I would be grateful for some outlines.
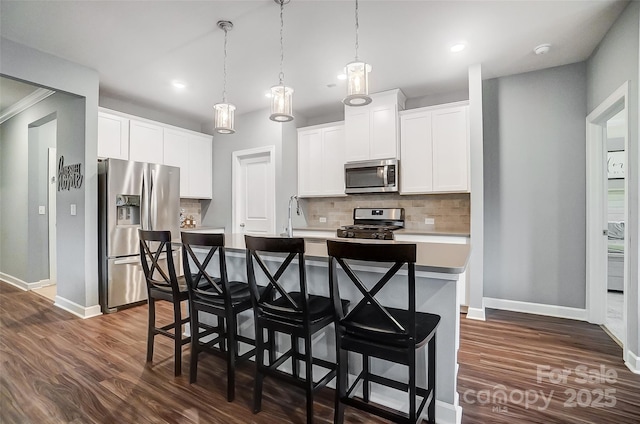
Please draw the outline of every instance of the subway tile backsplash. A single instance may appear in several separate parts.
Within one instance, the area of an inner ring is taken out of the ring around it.
[[[196,227],[200,227],[202,225],[201,202],[197,199],[190,199],[180,198],[180,208],[182,213],[183,209],[185,211],[181,214],[186,218],[193,217]]]
[[[447,230],[468,232],[470,227],[470,195],[466,193],[454,194],[404,195],[388,194],[367,194],[328,198],[309,198],[301,199],[301,204],[308,227],[325,227],[333,229],[345,225],[353,224],[353,209],[357,207],[374,208],[405,208],[405,228],[415,230]],[[434,218],[434,224],[425,224],[425,218]],[[327,223],[320,223],[321,217],[327,218]]]

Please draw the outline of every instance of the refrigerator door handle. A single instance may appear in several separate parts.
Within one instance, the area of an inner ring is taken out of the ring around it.
[[[119,259],[114,261],[114,265],[133,264],[140,263],[140,259],[141,258],[138,256],[133,257],[124,259]]]
[[[141,201],[141,228],[144,230],[150,230],[148,219],[148,207],[149,203],[147,198],[146,181],[146,172],[143,172],[142,175]]]
[[[154,186],[154,182],[155,170],[151,168],[150,173],[150,194],[149,199],[150,197],[149,208],[149,217],[150,229],[155,229],[157,218],[157,203],[158,201],[155,195]]]

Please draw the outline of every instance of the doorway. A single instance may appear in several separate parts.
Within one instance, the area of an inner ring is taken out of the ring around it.
[[[232,232],[240,233],[275,234],[276,230],[275,215],[275,199],[276,195],[275,184],[275,145],[258,148],[233,152],[232,157]]]
[[[628,293],[629,275],[628,253],[629,249],[627,224],[629,213],[628,179],[623,177],[628,174],[628,142],[629,138],[628,121],[628,83],[625,83],[593,111],[587,118],[587,212],[587,255],[586,259],[587,293],[587,311],[590,322],[601,325],[624,347],[626,340],[627,297],[623,293]]]
[[[55,113],[37,121],[29,126],[29,167],[30,203],[37,203],[38,211],[31,221],[38,230],[37,236],[41,241],[35,245],[40,247],[40,252],[32,252],[36,259],[32,265],[37,269],[40,275],[39,287],[34,289],[35,292],[53,301],[57,294],[56,206],[56,182],[57,162],[56,158],[57,128],[57,121]]]

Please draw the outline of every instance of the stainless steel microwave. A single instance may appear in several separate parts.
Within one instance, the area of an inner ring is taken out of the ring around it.
[[[345,163],[345,194],[388,192],[397,192],[399,187],[398,182],[398,171],[399,161],[396,159],[387,159],[383,160],[376,160]]]

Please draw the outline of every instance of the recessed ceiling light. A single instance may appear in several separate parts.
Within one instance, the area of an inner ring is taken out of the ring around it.
[[[186,83],[185,83],[181,81],[175,80],[171,82],[173,83],[172,84],[175,88],[182,89],[186,88]]]
[[[345,80],[347,79],[347,75],[344,73],[340,73],[342,74],[338,74],[337,77],[338,80]]]
[[[450,47],[450,51],[454,53],[460,52],[461,51],[465,49],[466,45],[463,43],[457,43]]]

